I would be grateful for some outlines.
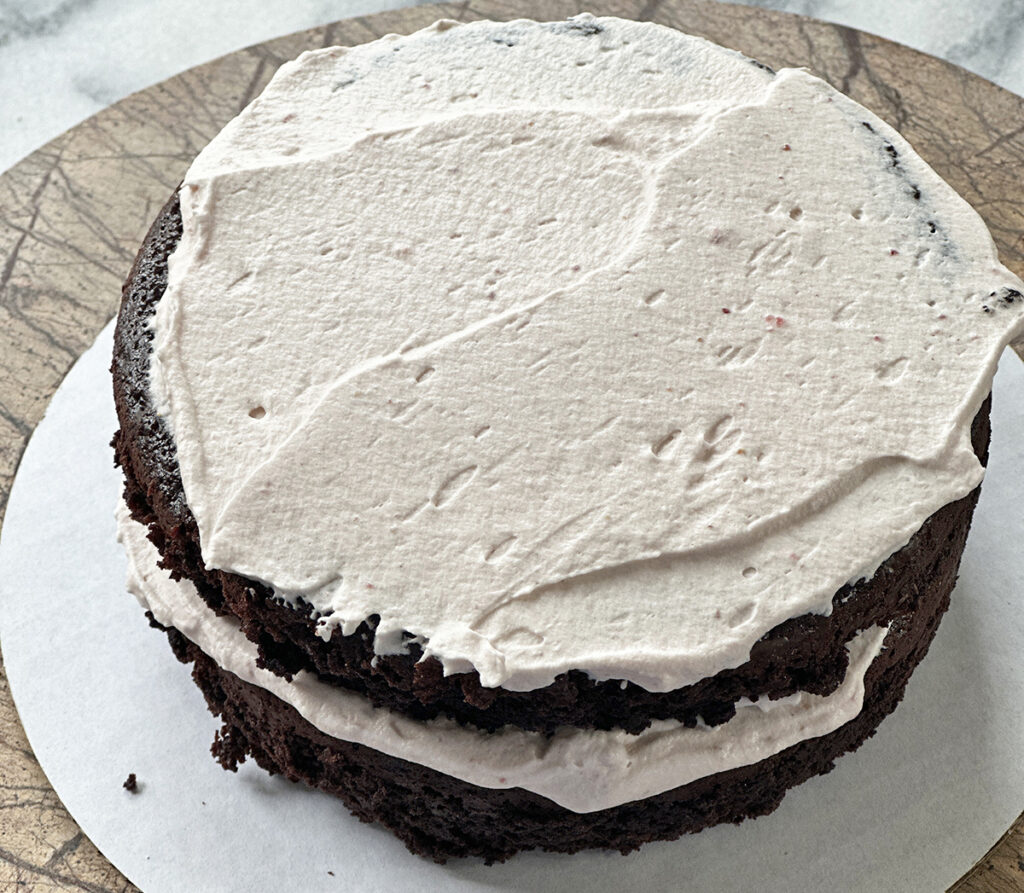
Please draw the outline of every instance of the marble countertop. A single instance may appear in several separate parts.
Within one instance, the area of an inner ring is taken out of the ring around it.
[[[0,132],[0,172],[80,121],[130,93],[227,52],[280,35],[343,18],[411,5],[403,0],[293,0],[287,4],[261,0],[39,0],[0,0],[0,93],[3,111]],[[747,0],[753,5],[808,15],[872,32],[956,63],[1018,94],[1024,94],[1024,4],[1019,0],[809,0]]]

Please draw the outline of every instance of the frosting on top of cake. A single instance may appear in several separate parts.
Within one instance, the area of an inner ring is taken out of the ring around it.
[[[413,638],[450,673],[476,669],[484,685],[529,691],[570,669],[668,691],[745,662],[754,641],[788,617],[829,610],[837,588],[874,572],[937,508],[970,492],[983,476],[968,437],[1003,346],[1021,330],[1024,285],[1002,266],[980,217],[883,121],[801,69],[770,72],[738,54],[660,26],[584,16],[562,23],[439,23],[414,35],[308,53],[282,68],[264,92],[198,156],[180,190],[184,230],[155,319],[153,393],[174,434],[182,480],[208,565],[254,578],[318,614],[325,637],[375,616],[377,652],[397,652]]]

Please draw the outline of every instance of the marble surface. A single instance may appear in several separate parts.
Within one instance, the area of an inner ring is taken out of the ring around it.
[[[409,5],[405,0],[292,0],[286,4],[260,0],[37,0],[0,0],[0,172],[76,123],[126,95],[204,61],[269,38],[343,18]],[[1024,2],[1019,0],[747,0],[754,5],[803,14],[869,31],[956,63],[1018,94],[1024,94]]]

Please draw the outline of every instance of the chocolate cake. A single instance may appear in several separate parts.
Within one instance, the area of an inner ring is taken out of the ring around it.
[[[130,556],[130,584],[224,723],[213,752],[228,769],[250,756],[267,769],[338,795],[360,819],[384,823],[417,854],[502,860],[522,849],[621,849],[771,812],[788,790],[863,742],[899,701],[949,602],[986,458],[990,380],[1001,348],[1021,329],[1021,282],[999,264],[983,223],[887,124],[804,71],[770,71],[743,56],[659,26],[581,16],[562,23],[439,23],[412,36],[308,53],[281,69],[265,92],[202,153],[154,223],[126,282],[115,340],[116,460],[126,475],[121,533]]]

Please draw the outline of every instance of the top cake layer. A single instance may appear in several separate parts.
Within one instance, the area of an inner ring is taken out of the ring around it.
[[[180,192],[184,230],[155,319],[154,391],[175,437],[181,476],[208,565],[254,578],[321,613],[324,635],[379,615],[375,648],[398,651],[410,634],[452,673],[476,668],[484,685],[532,690],[570,668],[668,691],[744,662],[755,640],[788,617],[829,610],[835,590],[879,566],[939,507],[970,492],[982,475],[968,435],[1002,347],[1020,330],[1022,283],[998,263],[990,237],[976,214],[885,123],[804,71],[767,72],[737,54],[659,26],[580,17],[567,23],[442,23],[406,38],[311,53],[284,67],[263,94],[197,158]]]

